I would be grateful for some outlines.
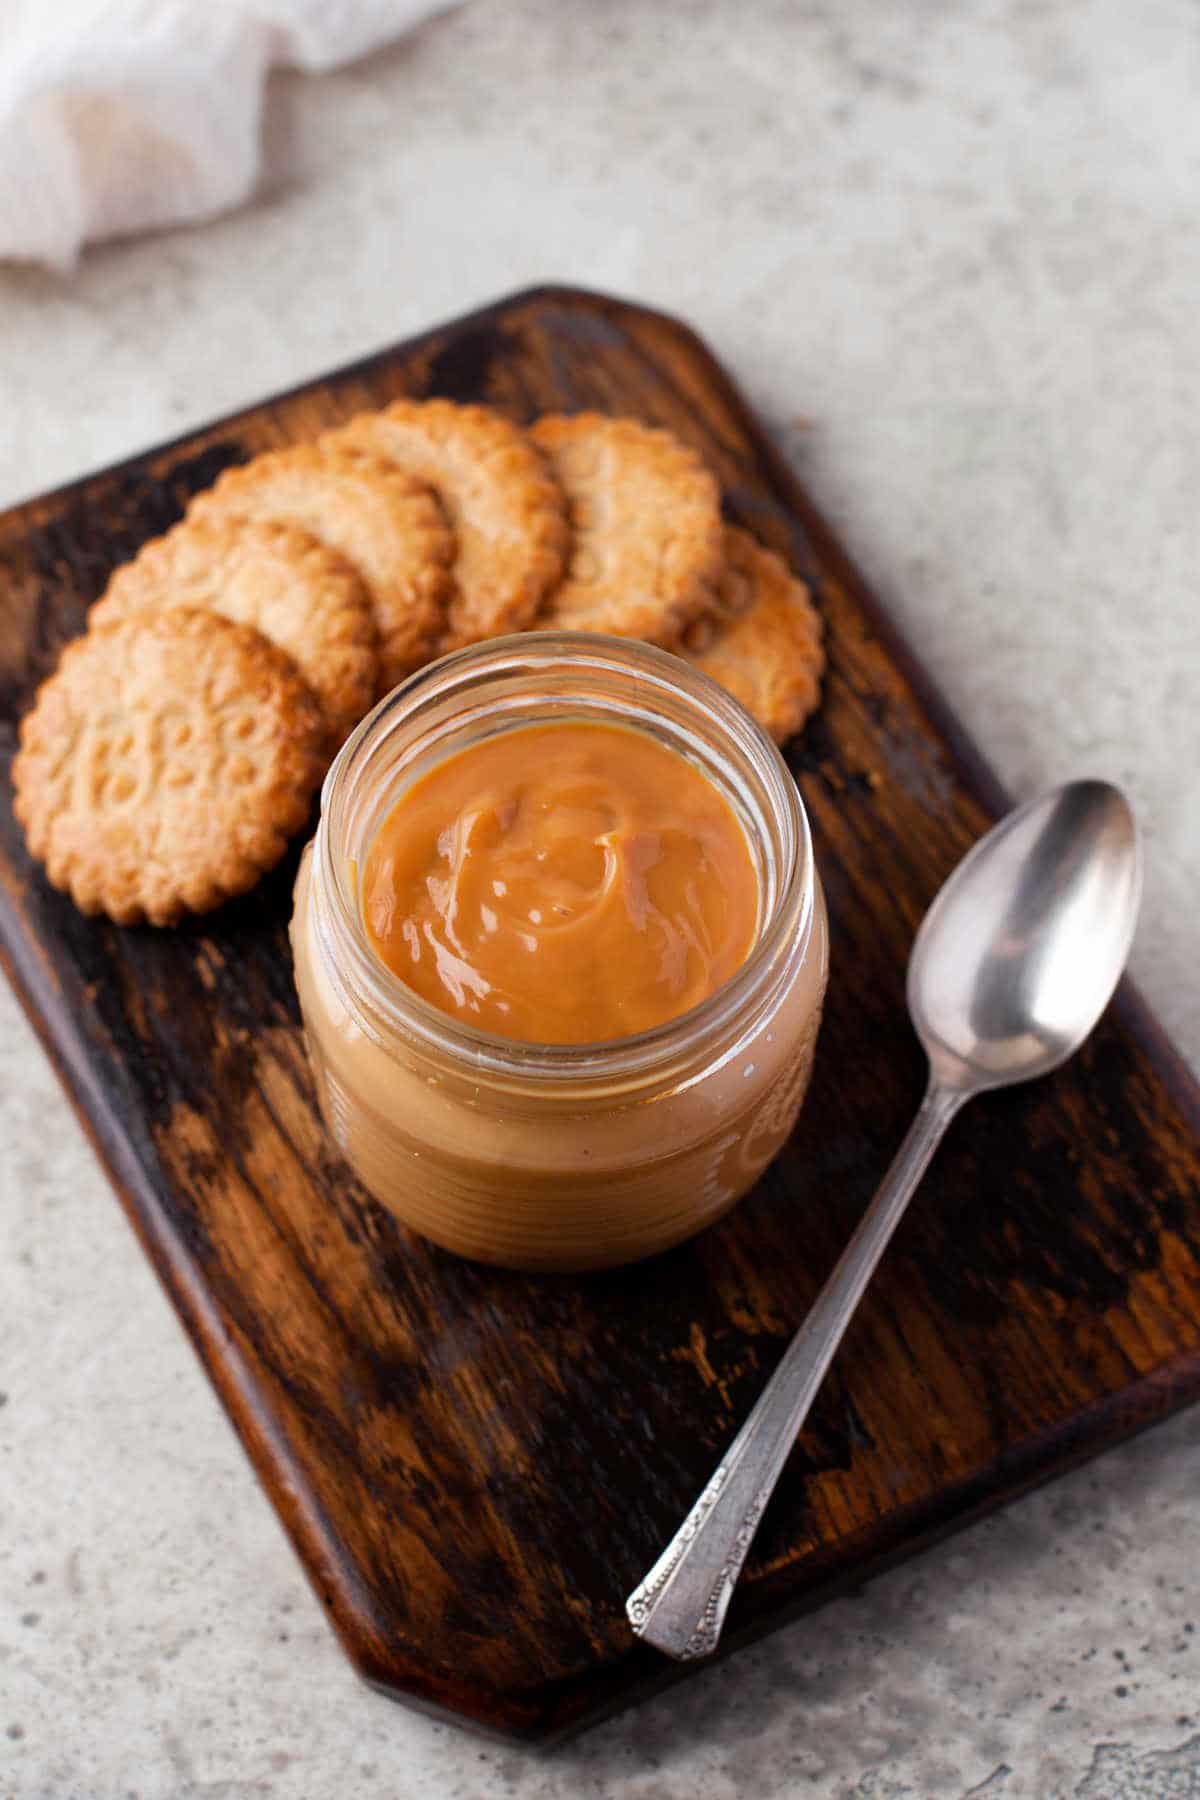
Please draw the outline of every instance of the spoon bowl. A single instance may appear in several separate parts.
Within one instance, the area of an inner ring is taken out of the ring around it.
[[[965,1093],[1043,1076],[1067,1059],[1094,1028],[1127,960],[1140,902],[1142,869],[1136,821],[1122,791],[1101,780],[1083,780],[1057,787],[1007,816],[968,853],[934,900],[918,931],[909,961],[907,991],[910,1014],[938,1081]]]

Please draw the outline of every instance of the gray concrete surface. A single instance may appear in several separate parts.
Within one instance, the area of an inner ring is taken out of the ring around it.
[[[477,0],[391,52],[320,82],[279,78],[269,96],[267,188],[254,207],[224,222],[91,253],[73,278],[0,270],[0,504],[11,502],[516,286],[555,276],[643,297],[693,320],[732,367],[1016,796],[1084,770],[1124,781],[1146,825],[1149,882],[1134,969],[1188,1057],[1200,1066],[1198,958],[1200,561],[1200,20],[1184,0],[723,5]],[[8,990],[0,992],[0,1794],[20,1800],[356,1800],[361,1797],[702,1800],[811,1794],[834,1800],[1104,1800],[1200,1794],[1200,1416],[1188,1414],[545,1761],[397,1710],[356,1685]]]

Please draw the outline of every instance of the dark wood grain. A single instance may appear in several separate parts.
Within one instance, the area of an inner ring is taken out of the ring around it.
[[[0,521],[0,746],[8,768],[17,718],[113,568],[227,466],[405,392],[487,400],[522,420],[543,409],[594,406],[671,426],[718,469],[730,513],[780,550],[812,581],[827,623],[831,667],[823,709],[790,754],[811,818],[832,916],[833,974],[814,1087],[794,1139],[752,1196],[716,1229],[654,1263],[593,1278],[525,1278],[456,1261],[406,1234],[354,1183],[321,1134],[302,1046],[285,933],[294,858],[256,892],[190,929],[159,934],[86,921],[32,869],[5,797],[0,804],[0,932],[8,969],[356,1667],[383,1690],[503,1732],[546,1738],[595,1717],[677,1673],[630,1638],[621,1601],[669,1536],[779,1356],[874,1188],[919,1099],[923,1065],[902,1004],[906,953],[927,901],[1004,799],[706,349],[680,324],[622,302],[549,289],[516,298],[14,511]],[[1200,1166],[1197,1091],[1136,999],[1125,993],[1081,1056],[1045,1083],[988,1098],[956,1124],[858,1315],[765,1519],[731,1612],[729,1647],[1192,1398],[1200,1391]]]

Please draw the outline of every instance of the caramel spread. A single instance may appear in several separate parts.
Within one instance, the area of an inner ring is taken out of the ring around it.
[[[370,944],[389,968],[416,992],[449,1014],[508,1039],[546,1043],[593,1043],[639,1032],[678,1016],[709,995],[741,966],[754,942],[760,905],[756,870],[743,828],[719,790],[683,756],[638,729],[582,721],[520,727],[450,755],[415,782],[384,818],[367,855],[360,892]]]

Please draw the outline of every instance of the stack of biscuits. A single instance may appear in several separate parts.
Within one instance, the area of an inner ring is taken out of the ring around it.
[[[543,416],[527,431],[485,407],[401,400],[307,443],[257,456],[193,499],[184,520],[118,570],[24,720],[14,769],[15,807],[32,853],[82,910],[125,923],[171,924],[251,888],[310,816],[312,797],[334,752],[375,701],[428,660],[495,635],[532,628],[605,632],[640,638],[675,652],[723,683],[779,742],[795,732],[817,703],[823,666],[819,622],[803,585],[747,532],[722,524],[718,483],[696,454],[666,431],[593,413]]]

